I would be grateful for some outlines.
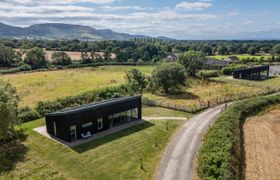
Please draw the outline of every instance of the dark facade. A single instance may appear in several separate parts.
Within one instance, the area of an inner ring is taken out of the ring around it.
[[[67,109],[53,113],[46,114],[46,125],[48,133],[53,136],[64,140],[70,142],[93,135],[96,133],[107,130],[114,127],[124,124],[131,121],[141,119],[142,110],[141,101],[141,96],[132,96],[130,97],[125,97],[108,100],[86,105],[69,109]]]
[[[233,74],[233,78],[239,79],[256,80],[260,80],[265,79],[269,77],[269,65],[266,65],[262,66],[254,67],[238,70],[234,71]]]

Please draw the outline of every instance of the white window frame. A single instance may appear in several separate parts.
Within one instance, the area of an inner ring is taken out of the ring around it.
[[[100,118],[97,120],[98,130],[103,129],[103,118]],[[99,126],[100,124],[101,122],[101,126]]]

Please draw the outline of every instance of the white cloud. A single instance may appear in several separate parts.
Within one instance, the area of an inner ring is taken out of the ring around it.
[[[237,10],[233,10],[235,11],[228,12],[228,16],[236,16],[242,14]]]
[[[246,25],[250,25],[254,23],[254,22],[250,20],[243,23]]]
[[[146,10],[146,8],[139,6],[113,6],[105,5],[107,6],[103,6],[100,8],[106,11],[112,11],[127,10]],[[149,7],[148,9],[150,9]]]
[[[176,5],[177,10],[178,9],[191,10],[202,10],[208,8],[212,6],[212,3],[208,2],[183,2]]]

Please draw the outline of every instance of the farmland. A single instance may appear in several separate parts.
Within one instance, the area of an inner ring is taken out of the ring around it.
[[[33,131],[33,128],[44,125],[43,119],[23,124],[27,138],[24,142],[23,147],[12,147],[22,159],[18,160],[13,156],[6,160],[10,156],[5,156],[4,151],[0,153],[1,158],[6,164],[0,164],[0,167],[5,166],[10,166],[15,168],[11,171],[0,171],[0,179],[11,179],[15,178],[24,179],[44,179],[48,178],[57,179],[142,179],[150,179],[152,178],[159,159],[162,152],[170,137],[183,121],[168,121],[169,129],[166,129],[166,121],[150,121],[116,133],[71,149],[55,142]],[[144,170],[140,170],[140,159],[142,159]],[[155,145],[155,138],[157,143]]]
[[[81,52],[73,51],[65,51],[65,52],[72,60],[76,60],[76,61],[81,59]],[[44,48],[45,54],[46,52],[46,57],[48,60],[52,60],[52,58],[51,58],[53,53],[56,52],[60,52],[58,51],[45,50]],[[104,53],[102,52],[95,52],[95,54],[97,54],[101,56],[103,56]],[[111,54],[111,58],[114,59],[116,58],[116,54],[112,53]],[[22,51],[19,49],[14,49],[17,51]],[[23,59],[25,56],[26,55],[23,55]],[[27,51],[29,50],[24,50]],[[88,54],[89,56],[89,53]]]
[[[118,84],[124,83],[124,78],[125,72],[134,66],[107,66],[107,67],[74,69],[53,71],[39,72],[30,73],[24,74],[20,74],[6,75],[0,76],[3,79],[8,81],[13,84],[16,88],[21,98],[21,105],[28,105],[32,107],[39,101],[53,100],[59,97],[63,97],[72,95],[76,95],[90,90],[102,88],[102,87],[120,85]],[[151,66],[136,67],[148,74],[152,71],[153,67]]]
[[[245,157],[246,163],[246,168],[245,173],[246,179],[278,179],[280,176],[280,140],[279,141],[280,133],[280,106],[277,106],[272,109],[266,111],[257,116],[251,117],[247,119],[243,128],[244,134]]]

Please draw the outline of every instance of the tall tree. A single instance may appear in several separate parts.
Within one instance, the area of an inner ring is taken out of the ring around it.
[[[206,58],[205,54],[199,51],[188,51],[179,57],[179,62],[185,67],[187,74],[191,76],[195,76],[198,70],[203,69],[204,66],[206,62]]]
[[[14,88],[8,83],[1,80],[0,81],[0,140],[7,140],[13,136],[15,132],[15,127],[18,123],[19,125],[18,116],[18,107],[19,97],[16,92],[15,88]]]
[[[128,84],[130,89],[133,93],[137,93],[138,92],[142,93],[145,88],[146,88],[147,84],[147,82],[145,76],[140,70],[134,68],[130,70],[131,71],[126,72],[126,78],[127,84]]]
[[[47,64],[48,62],[46,58],[46,55],[43,49],[36,47],[34,48],[33,48],[27,52],[24,62],[27,64],[28,64],[34,69],[43,68],[47,67]]]
[[[174,62],[170,63],[164,63],[156,67],[152,74],[151,80],[153,81],[154,86],[158,89],[162,89],[164,93],[166,93],[167,94],[176,92],[181,89],[179,88],[184,85],[185,85],[186,77],[184,67],[177,63]]]
[[[57,65],[62,65],[60,66],[68,65],[72,63],[71,59],[68,55],[67,53],[63,52],[54,52],[52,55],[52,59],[54,64]]]

